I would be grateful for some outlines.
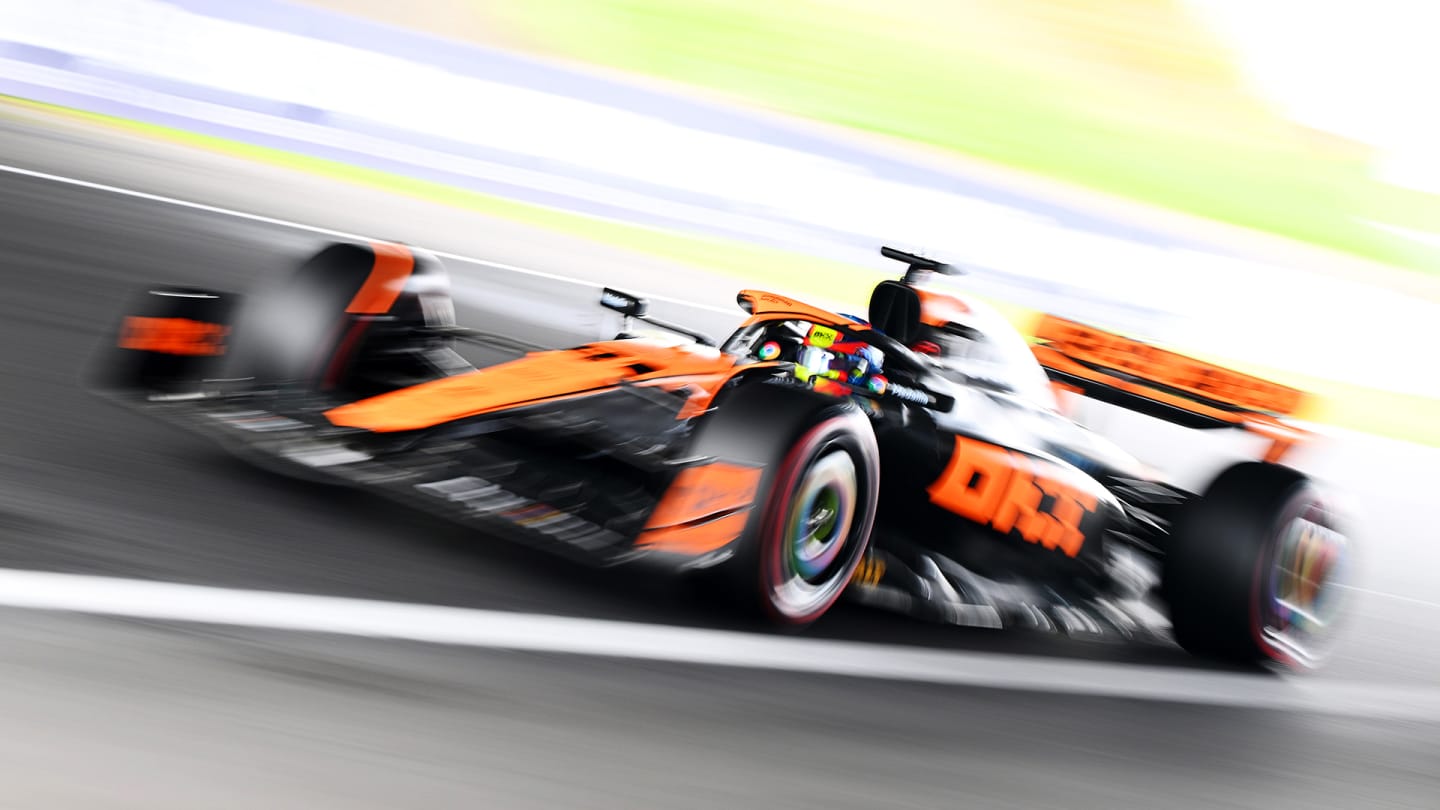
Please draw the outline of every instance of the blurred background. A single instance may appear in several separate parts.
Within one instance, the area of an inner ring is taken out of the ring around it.
[[[875,244],[899,242],[977,269],[976,290],[1025,311],[1051,309],[1120,328],[1323,393],[1314,419],[1433,444],[1440,383],[1405,350],[1425,343],[1440,295],[1440,175],[1431,146],[1440,123],[1422,99],[1435,63],[1423,35],[1430,11],[1406,0],[1359,4],[1206,0],[1051,0],[712,2],[418,0],[402,5],[362,0],[252,3],[64,0],[45,4],[13,1],[3,5],[3,93],[104,116],[114,126],[443,202],[719,272],[773,278],[792,291],[858,300],[870,286]]]
[[[1089,322],[1317,393],[1303,416],[1329,441],[1301,461],[1351,496],[1365,550],[1352,637],[1309,703],[1268,708],[1271,684],[1251,689],[1162,653],[917,628],[846,612],[821,637],[948,650],[959,672],[983,659],[1000,671],[955,689],[843,678],[424,647],[372,640],[192,629],[13,612],[3,698],[43,744],[7,743],[30,775],[15,806],[154,806],[154,785],[170,785],[178,806],[394,806],[402,803],[513,806],[726,806],[762,790],[774,806],[1064,806],[1150,806],[1179,797],[1196,806],[1435,806],[1440,750],[1433,488],[1440,434],[1440,378],[1428,351],[1440,312],[1440,115],[1428,101],[1440,61],[1431,39],[1440,11],[1411,0],[524,0],[0,0],[0,239],[9,294],[1,304],[0,565],[28,570],[715,628],[726,623],[642,582],[608,580],[486,543],[381,506],[240,472],[165,431],[87,400],[73,379],[125,290],[148,280],[242,289],[338,232],[408,241],[443,253],[463,311],[544,341],[600,328],[564,291],[603,283],[650,294],[664,315],[720,330],[735,319],[734,289],[759,285],[857,312],[887,268],[876,247],[890,243],[966,267],[962,283],[1027,331],[1045,311]],[[1203,481],[1236,449],[1100,414],[1096,423],[1151,462]],[[112,789],[62,790],[58,775],[80,760]],[[1055,660],[1110,688],[1065,688],[1071,669],[1010,689]]]

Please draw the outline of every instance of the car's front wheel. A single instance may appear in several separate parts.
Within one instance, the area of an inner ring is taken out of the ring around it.
[[[832,606],[844,589],[866,549],[874,519],[877,478],[873,460],[873,432],[858,414],[846,408],[820,418],[799,438],[775,472],[751,541],[758,551],[758,595],[767,612],[782,623],[801,624],[812,622]]]
[[[736,543],[734,556],[713,570],[702,571],[696,581],[708,593],[781,625],[806,625],[820,618],[840,597],[868,547],[876,513],[879,488],[878,448],[870,422],[854,403],[782,385],[752,384],[730,392],[703,428],[698,450],[766,468],[744,532]]]

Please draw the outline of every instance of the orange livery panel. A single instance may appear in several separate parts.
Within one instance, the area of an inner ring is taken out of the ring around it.
[[[739,536],[746,526],[762,475],[761,467],[721,462],[685,468],[680,472],[655,508],[636,542],[637,546],[680,553],[698,554],[722,548]]]
[[[325,414],[334,425],[384,432],[419,430],[459,419],[526,405],[581,396],[628,383],[658,385],[678,376],[706,381],[735,371],[734,358],[690,347],[648,343],[633,339],[592,344],[574,349],[532,353],[520,359],[452,377],[440,379],[336,407]]]
[[[847,329],[856,330],[869,328],[841,315],[774,293],[756,290],[747,289],[742,291],[736,296],[742,308],[753,316],[751,322],[788,316],[799,319],[827,325],[844,325]]]
[[[226,326],[187,318],[169,317],[142,317],[132,316],[124,319],[117,342],[118,348],[180,356],[217,356],[225,353],[224,339],[231,329]]]
[[[407,246],[385,242],[372,242],[371,247],[374,253],[374,260],[371,272],[346,308],[346,312],[352,314],[383,314],[389,311],[399,297],[415,268],[415,256]]]
[[[1302,402],[1303,394],[1298,390],[1224,368],[1091,327],[1054,316],[1045,316],[1035,335],[1040,342],[1035,351],[1043,366],[1084,377],[1095,377],[1076,367],[1095,372],[1118,372],[1131,379],[1113,381],[1096,379],[1104,384],[1127,383],[1129,387],[1151,385],[1173,390],[1182,396],[1167,398],[1179,407],[1189,407],[1189,398],[1199,399],[1194,405],[1216,404],[1246,411],[1282,415],[1295,414]]]

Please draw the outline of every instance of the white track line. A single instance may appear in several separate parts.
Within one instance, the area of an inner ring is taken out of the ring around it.
[[[198,586],[82,575],[0,569],[0,606],[184,622],[337,634],[487,648],[750,668],[975,687],[1318,713],[1332,715],[1440,722],[1440,689],[1191,671],[1156,667],[940,650],[519,613]]]
[[[1412,597],[1364,588],[1352,585],[1340,585],[1340,587],[1369,596],[1384,598],[1433,609],[1440,609],[1440,603]]]
[[[0,172],[44,180],[61,184],[230,217],[353,241],[368,241],[377,238],[329,228],[161,195],[4,164],[0,164]],[[599,289],[605,285],[597,282],[469,256],[424,248],[439,257],[563,283]],[[722,308],[644,291],[636,291],[639,296],[696,309],[730,315],[736,313],[734,308]]]

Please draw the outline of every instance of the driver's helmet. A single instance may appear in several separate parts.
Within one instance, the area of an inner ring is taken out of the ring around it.
[[[833,328],[816,325],[809,332],[797,357],[796,375],[810,382],[817,391],[839,395],[853,393],[857,390],[883,393],[886,382],[883,376],[884,353],[872,345],[860,341],[840,339],[844,336]]]

